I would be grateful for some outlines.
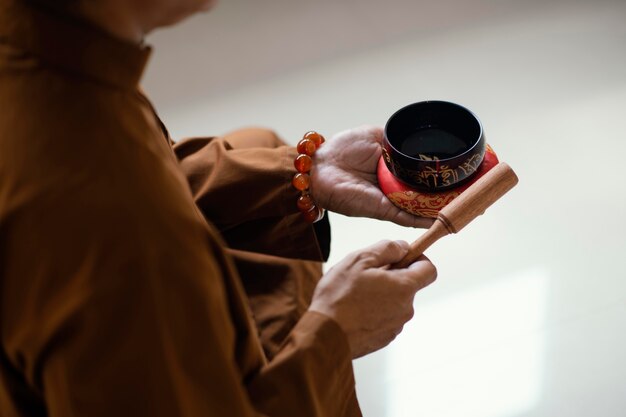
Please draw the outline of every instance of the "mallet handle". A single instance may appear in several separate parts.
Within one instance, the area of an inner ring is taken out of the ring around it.
[[[438,216],[433,224],[425,233],[412,243],[408,254],[399,262],[392,268],[404,268],[414,262],[428,248],[440,238],[450,233],[457,233],[499,199],[518,183],[518,177],[507,163],[500,163],[469,187],[449,204],[439,212]]]

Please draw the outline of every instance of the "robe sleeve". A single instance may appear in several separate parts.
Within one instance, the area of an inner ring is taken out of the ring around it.
[[[24,178],[32,187],[9,205],[16,209],[3,226],[4,239],[12,244],[5,251],[1,292],[3,344],[9,363],[24,378],[24,382],[44,403],[49,417],[76,416],[103,417],[116,416],[190,417],[211,416],[332,416],[357,415],[348,340],[335,322],[319,314],[306,313],[289,335],[273,361],[265,364],[253,341],[252,327],[246,325],[243,297],[230,259],[224,252],[220,242],[202,222],[181,179],[164,167],[161,159],[130,144],[121,144],[114,157],[96,153],[89,164],[63,157],[47,156],[55,162],[26,174]],[[98,176],[96,167],[103,168],[116,167]],[[26,200],[36,203],[17,210]]]
[[[327,217],[313,226],[304,222],[296,207],[299,192],[290,184],[295,171],[293,163],[297,153],[293,146],[288,146],[269,130],[252,128],[235,131],[222,137],[190,138],[177,143],[174,147],[182,172],[186,177],[197,205],[205,217],[216,226],[230,247],[234,249],[255,252],[284,257],[321,261],[328,258],[330,247],[330,229]]]

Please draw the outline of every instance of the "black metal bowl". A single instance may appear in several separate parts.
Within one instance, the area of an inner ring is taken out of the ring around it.
[[[423,101],[406,106],[392,115],[385,126],[383,146],[383,154],[386,165],[394,176],[412,187],[424,191],[437,192],[453,188],[462,184],[474,174],[482,162],[485,154],[486,144],[481,121],[467,108],[454,103],[443,101]]]

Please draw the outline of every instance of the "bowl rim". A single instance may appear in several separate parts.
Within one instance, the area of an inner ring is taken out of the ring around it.
[[[483,126],[481,121],[474,112],[473,112],[466,107],[453,102],[442,100],[426,100],[424,101],[414,102],[403,107],[394,112],[388,119],[385,125],[383,133],[383,138],[384,140],[392,150],[403,157],[413,161],[424,163],[433,162],[437,161],[441,163],[455,160],[473,152],[478,145],[482,142],[481,140],[484,136]],[[472,146],[463,152],[448,158],[430,161],[414,157],[406,154],[397,149],[391,142],[388,137],[387,133],[390,122],[392,121],[397,114],[411,107],[428,104],[431,104],[436,103],[454,106],[469,113],[476,121],[479,127],[479,133]]]

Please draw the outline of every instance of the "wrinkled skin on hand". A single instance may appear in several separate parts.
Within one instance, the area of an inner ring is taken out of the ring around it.
[[[396,263],[406,255],[409,249],[408,243],[401,241],[382,241],[369,247],[350,254],[326,273],[317,285],[310,308],[335,320],[345,332],[354,358],[373,352],[389,344],[402,330],[404,325],[413,315],[413,302],[415,293],[435,281],[437,272],[433,264],[423,255],[406,269],[389,269],[389,265]]]
[[[310,191],[314,199],[319,206],[331,211],[353,217],[366,217],[389,221],[403,226],[423,228],[427,228],[433,223],[432,219],[418,217],[400,210],[383,194],[378,185],[376,172],[382,149],[383,128],[378,127],[364,126],[339,133],[323,144],[314,155],[311,173],[311,184]]]

